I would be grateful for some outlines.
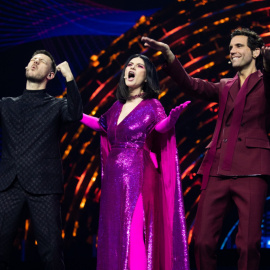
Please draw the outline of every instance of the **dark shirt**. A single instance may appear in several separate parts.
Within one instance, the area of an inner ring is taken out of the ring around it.
[[[2,157],[0,165],[0,191],[5,189],[14,181],[16,175],[22,187],[29,192],[37,194],[42,194],[61,193],[63,190],[62,167],[59,143],[59,138],[62,125],[69,122],[81,120],[82,114],[82,105],[80,95],[75,81],[67,82],[67,97],[61,98],[53,97],[47,94],[45,90],[25,90],[21,96],[14,98],[9,97],[0,99],[0,110],[2,134]]]

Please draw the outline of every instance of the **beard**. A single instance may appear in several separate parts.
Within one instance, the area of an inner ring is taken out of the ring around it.
[[[39,74],[33,74],[33,75],[27,70],[25,75],[27,80],[27,81],[35,83],[39,83],[43,82],[46,77],[43,76]]]

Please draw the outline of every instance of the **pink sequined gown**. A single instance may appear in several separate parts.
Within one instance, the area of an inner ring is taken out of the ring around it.
[[[117,126],[117,121],[123,105],[118,100],[100,119],[100,124],[104,130],[101,135],[102,176],[98,241],[98,247],[97,270],[129,270],[130,235],[132,218],[139,196],[142,195],[143,200],[144,234],[147,265],[146,270],[185,270],[189,269],[186,235],[185,221],[177,154],[173,132],[169,134],[159,134],[154,129],[155,125],[166,117],[163,107],[158,100],[154,99],[143,100]],[[156,153],[159,166],[157,170],[150,157],[149,149]]]

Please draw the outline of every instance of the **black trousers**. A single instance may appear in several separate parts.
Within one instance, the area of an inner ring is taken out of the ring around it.
[[[30,219],[34,229],[34,233],[38,244],[38,250],[39,254],[46,270],[65,270],[63,256],[63,241],[61,235],[62,226],[61,223],[61,217],[60,194],[41,195],[31,194],[27,192],[22,188],[17,179],[15,179],[14,183],[5,191],[0,192],[0,270],[7,269],[10,259],[10,255],[12,248],[12,244],[16,235],[20,215],[25,204],[27,205],[30,215]]]

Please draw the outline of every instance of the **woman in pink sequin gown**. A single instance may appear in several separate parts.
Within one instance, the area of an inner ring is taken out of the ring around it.
[[[186,236],[185,217],[181,187],[177,152],[174,133],[174,125],[181,112],[189,102],[184,103],[172,110],[168,118],[161,104],[157,99],[159,87],[155,66],[145,55],[133,55],[128,59],[122,73],[116,95],[118,99],[107,112],[98,119],[84,114],[82,123],[101,132],[101,151],[102,175],[98,240],[98,247],[97,270],[188,270],[189,266]]]

